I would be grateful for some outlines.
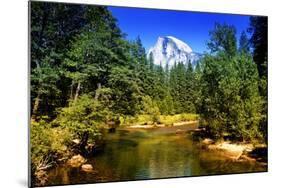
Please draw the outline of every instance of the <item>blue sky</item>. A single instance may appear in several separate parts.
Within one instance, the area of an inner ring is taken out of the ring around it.
[[[115,18],[117,18],[119,26],[123,32],[127,34],[127,39],[134,40],[139,35],[146,50],[147,50],[156,43],[157,38],[160,36],[173,36],[185,42],[196,52],[201,52],[207,51],[206,46],[206,42],[209,38],[209,31],[213,29],[215,22],[231,24],[235,26],[237,30],[237,38],[239,38],[241,32],[247,29],[249,24],[249,16],[240,15],[222,14],[207,13],[195,12],[175,11],[132,8],[114,7],[109,7],[109,8]]]

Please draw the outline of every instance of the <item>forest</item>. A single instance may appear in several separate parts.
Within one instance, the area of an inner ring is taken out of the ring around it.
[[[134,40],[128,40],[118,25],[118,21],[106,7],[80,5],[31,2],[31,26],[30,31],[31,41],[30,68],[31,102],[30,107],[31,119],[30,132],[32,174],[48,168],[61,159],[68,158],[73,154],[72,141],[76,139],[80,141],[78,151],[83,153],[88,143],[98,143],[103,137],[103,129],[108,126],[127,126],[135,122],[142,122],[154,124],[165,123],[173,125],[174,118],[178,121],[187,120],[199,120],[200,127],[204,127],[209,138],[216,140],[226,137],[232,141],[267,143],[267,17],[254,16],[250,18],[248,29],[242,33],[239,40],[236,39],[237,32],[235,27],[226,23],[216,23],[209,33],[209,39],[206,45],[209,52],[205,53],[196,67],[192,67],[191,63],[179,62],[170,69],[155,65],[152,57],[148,58],[139,36]]]

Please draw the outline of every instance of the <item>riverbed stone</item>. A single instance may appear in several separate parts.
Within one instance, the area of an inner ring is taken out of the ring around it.
[[[44,170],[39,170],[35,172],[36,179],[38,184],[41,185],[45,185],[46,184],[48,180],[48,176],[46,171]]]
[[[207,145],[215,143],[214,142],[212,139],[206,138],[202,141],[202,144]]]
[[[72,158],[68,160],[68,164],[72,167],[79,167],[86,162],[86,159],[79,154],[72,157]]]
[[[181,129],[177,129],[176,132],[176,134],[181,134],[185,132],[185,131]]]
[[[72,140],[73,143],[78,145],[79,143],[80,145],[80,140],[79,139],[76,139]]]
[[[82,170],[86,172],[90,172],[93,171],[93,166],[90,164],[83,164],[81,167]]]
[[[234,160],[238,160],[243,153],[243,152],[247,146],[245,145],[233,144],[226,142],[221,142],[223,143],[212,144],[208,145],[208,149],[212,150],[216,150],[220,151],[222,155],[226,157]]]

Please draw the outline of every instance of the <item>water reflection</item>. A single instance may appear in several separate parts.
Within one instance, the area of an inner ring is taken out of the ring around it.
[[[219,155],[204,150],[200,150],[198,146],[185,134],[176,134],[169,131],[165,132],[165,129],[153,130],[120,130],[115,133],[108,134],[106,137],[107,142],[104,153],[96,156],[88,160],[88,163],[92,164],[95,170],[93,173],[87,173],[82,171],[78,168],[72,168],[64,166],[59,166],[49,172],[49,185],[64,184],[88,183],[114,181],[131,180],[159,178],[175,177],[182,176],[192,176],[212,174],[237,173],[244,172],[266,171],[266,167],[250,162],[238,162],[227,160]]]

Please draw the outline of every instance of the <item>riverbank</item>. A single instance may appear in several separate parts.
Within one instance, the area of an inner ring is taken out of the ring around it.
[[[237,142],[223,141],[223,140],[215,142],[214,140],[208,138],[204,138],[200,143],[202,149],[205,149],[210,151],[214,151],[228,159],[237,161],[241,161],[258,162],[264,165],[267,165],[267,145],[263,144],[257,144],[241,142]]]
[[[187,122],[198,121],[199,117],[198,114],[186,113],[180,113],[182,114],[166,115],[158,115],[155,117],[151,115],[144,114],[133,116],[134,117],[128,116],[120,118],[120,127],[124,127],[149,128],[157,127],[174,126],[179,126],[185,124],[182,122]]]
[[[137,129],[141,128],[142,129],[149,129],[156,128],[171,127],[178,127],[186,125],[198,124],[198,121],[196,120],[192,120],[190,121],[185,121],[174,123],[170,124],[172,125],[162,124],[164,123],[160,124],[147,124],[149,125],[145,124],[144,125],[142,124],[137,124],[126,127],[127,128],[132,129],[136,128]]]

